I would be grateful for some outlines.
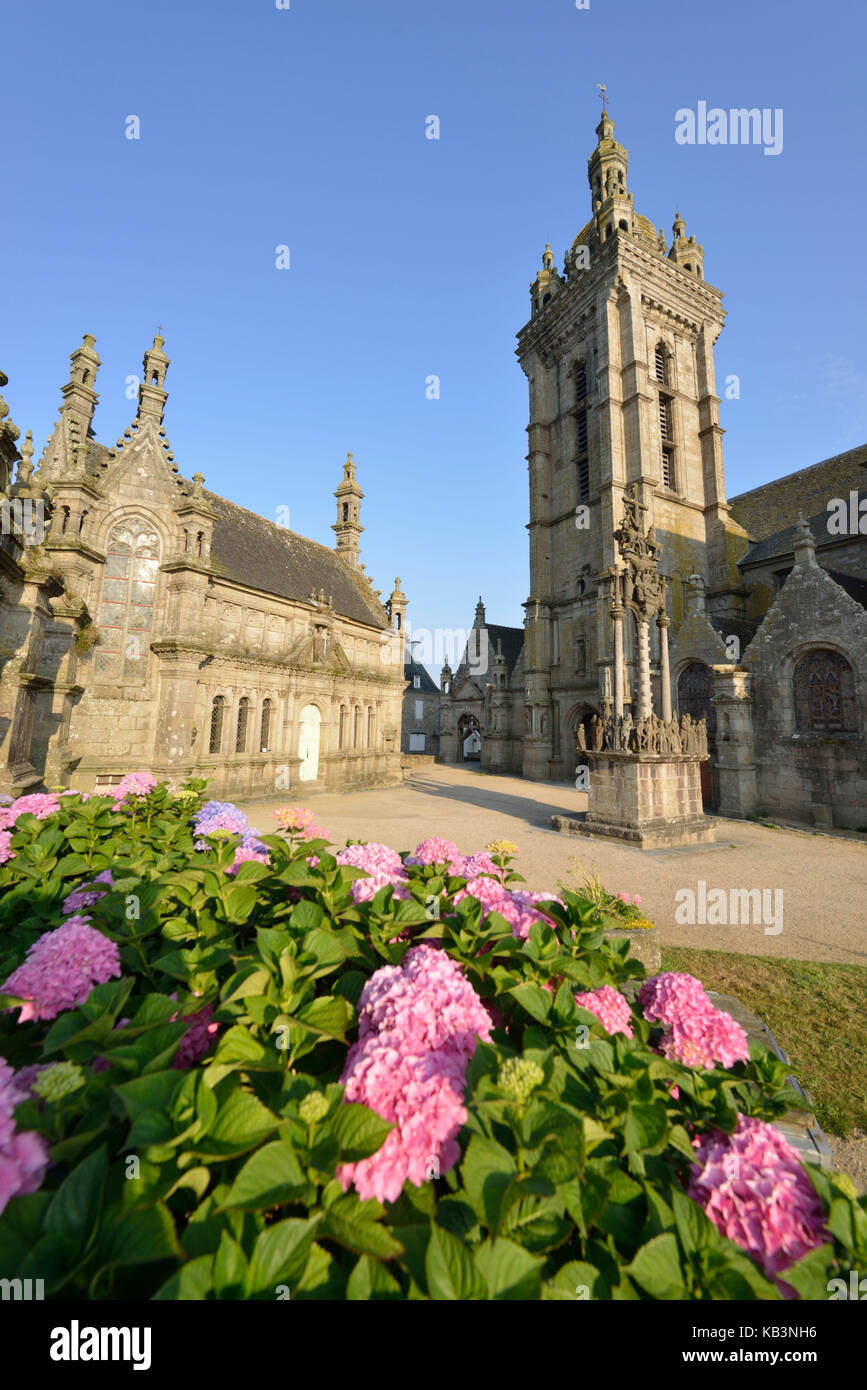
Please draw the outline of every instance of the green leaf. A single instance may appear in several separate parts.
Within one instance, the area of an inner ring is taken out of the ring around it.
[[[786,1269],[783,1277],[786,1284],[792,1286],[803,1299],[814,1301],[837,1301],[843,1293],[847,1299],[850,1295],[849,1278],[849,1270],[839,1271],[844,1283],[844,1289],[830,1287],[834,1272],[834,1252],[831,1244],[825,1244],[810,1251],[804,1256]]]
[[[237,1176],[221,1208],[242,1208],[250,1210],[260,1210],[304,1199],[309,1195],[311,1187],[302,1170],[293,1144],[285,1141],[275,1141],[256,1151],[247,1161]]]
[[[540,1296],[540,1272],[545,1260],[531,1254],[521,1246],[504,1237],[500,1237],[494,1241],[487,1241],[475,1252],[474,1260],[487,1285],[489,1298],[496,1300],[538,1300]]]
[[[538,985],[533,983],[522,983],[508,991],[531,1017],[540,1022],[544,1022],[547,1018],[552,1006],[552,996]]]
[[[223,1230],[220,1242],[214,1261],[213,1278],[216,1294],[219,1299],[243,1299],[247,1270],[247,1263],[243,1250],[228,1232]]]
[[[346,1248],[360,1254],[369,1254],[385,1260],[403,1254],[403,1247],[372,1214],[371,1208],[381,1210],[376,1202],[362,1203],[354,1193],[349,1193],[336,1199],[326,1211],[320,1237],[328,1235]]]
[[[626,1266],[625,1271],[638,1285],[654,1299],[665,1300],[682,1299],[686,1292],[681,1274],[678,1244],[675,1235],[669,1232],[655,1237],[640,1249],[630,1265]]]
[[[154,1301],[204,1301],[213,1290],[213,1278],[214,1254],[206,1254],[190,1260],[176,1273],[169,1278],[153,1296]]]
[[[329,1128],[339,1142],[341,1162],[358,1162],[377,1152],[394,1126],[364,1105],[347,1102],[340,1105],[330,1121]]]
[[[502,1204],[512,1181],[517,1176],[517,1166],[511,1154],[497,1142],[482,1135],[474,1134],[470,1141],[462,1166],[463,1180],[467,1195],[478,1218],[492,1231],[498,1226]]]
[[[608,1297],[604,1282],[600,1273],[595,1267],[585,1262],[571,1261],[564,1264],[544,1286],[542,1296],[545,1301],[586,1301]]]
[[[344,1031],[349,1018],[349,1011],[347,1002],[343,997],[319,996],[297,1011],[293,1018],[293,1025],[301,1025],[313,1033],[344,1040]]]
[[[487,1287],[483,1273],[476,1267],[468,1247],[450,1232],[435,1226],[432,1231],[425,1260],[425,1272],[430,1299],[437,1301],[461,1301],[486,1299]]]
[[[291,926],[296,930],[305,933],[319,927],[325,918],[321,908],[315,903],[306,899],[296,905],[290,917]]]
[[[201,1140],[196,1150],[201,1157],[223,1158],[241,1154],[258,1144],[280,1124],[279,1119],[253,1095],[245,1091],[238,1089],[221,1099],[217,1116],[207,1136]]]
[[[345,1295],[347,1301],[403,1301],[403,1293],[400,1286],[380,1261],[368,1255],[362,1255],[356,1264],[349,1278]]]
[[[96,1236],[103,1199],[103,1193],[108,1167],[106,1148],[102,1146],[75,1166],[55,1193],[45,1219],[44,1232],[68,1242],[80,1255]]]
[[[184,1072],[179,1069],[170,1068],[141,1077],[112,1087],[120,1098],[129,1117],[133,1121],[145,1111],[150,1110],[166,1113],[170,1110],[176,1092],[184,1079]]]
[[[42,1233],[45,1214],[52,1199],[52,1193],[42,1191],[19,1196],[7,1206],[0,1220],[0,1248],[2,1252],[2,1275],[13,1277],[20,1263],[35,1245]]]
[[[256,904],[258,895],[255,887],[250,882],[235,882],[225,893],[224,898],[228,920],[235,923],[245,923]]]
[[[101,1232],[97,1258],[100,1269],[117,1265],[134,1265],[182,1256],[182,1251],[178,1243],[172,1214],[159,1202],[149,1208],[118,1210],[114,1220],[105,1223]]]
[[[304,1273],[313,1239],[322,1220],[321,1213],[309,1219],[288,1218],[268,1228],[257,1237],[250,1260],[246,1283],[246,1297],[275,1297],[277,1285],[286,1284],[292,1291],[296,1288]]]

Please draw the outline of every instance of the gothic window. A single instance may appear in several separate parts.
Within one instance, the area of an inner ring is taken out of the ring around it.
[[[825,649],[815,649],[803,656],[796,665],[793,674],[796,726],[800,731],[833,732],[853,732],[857,729],[853,670],[848,662],[836,652]]]
[[[668,368],[668,361],[665,346],[661,343],[657,343],[655,350],[655,369],[656,379],[661,385],[669,385]]]
[[[221,696],[216,696],[212,704],[209,739],[209,754],[219,753],[221,749],[225,699]]]
[[[575,393],[576,401],[582,400],[587,394],[588,389],[586,363],[583,361],[578,361],[575,366]]]
[[[618,227],[623,230],[628,231],[628,223],[623,219],[618,220]]]
[[[159,540],[157,534],[144,519],[132,517],[116,525],[109,536],[99,612],[100,643],[95,656],[95,673],[102,678],[128,681],[144,681],[147,655],[152,633],[154,600],[159,559]]]
[[[577,447],[579,455],[586,453],[588,445],[587,410],[581,410],[576,417],[576,437]]]
[[[348,503],[343,503],[342,512],[342,519],[345,523],[349,518],[349,507]]]
[[[373,747],[374,741],[373,733],[374,731],[374,712],[372,707],[368,707],[367,714],[367,736],[366,743],[368,747]]]
[[[263,702],[261,715],[260,736],[260,752],[270,752],[271,719],[272,711],[272,701],[267,698]]]
[[[246,748],[249,707],[250,702],[245,696],[239,701],[236,731],[235,752],[244,752]]]
[[[355,707],[354,714],[353,737],[353,747],[357,748],[360,746],[361,730],[361,711],[360,707]]]

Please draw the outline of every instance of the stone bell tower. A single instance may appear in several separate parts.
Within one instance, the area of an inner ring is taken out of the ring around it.
[[[536,778],[570,778],[574,770],[575,729],[585,716],[612,710],[614,683],[614,634],[609,600],[613,574],[623,566],[613,537],[631,488],[660,546],[660,570],[667,587],[667,616],[676,629],[682,619],[689,574],[700,573],[706,586],[708,613],[739,616],[744,597],[735,556],[726,500],[713,349],[723,325],[722,293],[704,280],[703,253],[677,214],[671,251],[653,223],[637,212],[627,182],[628,152],[614,137],[615,123],[604,110],[587,167],[592,214],[566,253],[559,273],[549,246],[530,290],[531,318],[518,335],[517,357],[529,383],[528,461],[530,501],[530,594],[526,604],[524,775]],[[633,638],[625,633],[623,689],[637,690],[638,655]],[[656,699],[662,708],[659,627],[651,631],[651,679]]]

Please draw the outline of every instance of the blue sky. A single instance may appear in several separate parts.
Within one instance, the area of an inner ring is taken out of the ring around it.
[[[3,333],[0,356],[12,418],[42,446],[56,416],[71,351],[89,331],[101,356],[96,435],[110,446],[135,413],[125,388],[160,322],[171,361],[166,427],[182,473],[204,472],[208,487],[270,518],[289,505],[292,528],[329,545],[343,458],[353,449],[363,490],[363,559],[385,596],[400,574],[413,628],[468,627],[481,591],[490,621],[520,625],[528,592],[526,383],[514,357],[515,335],[528,318],[529,286],[548,240],[558,260],[590,214],[586,170],[600,107],[595,83],[606,82],[618,139],[628,148],[635,208],[669,233],[677,206],[705,251],[705,278],[724,291],[729,320],[717,347],[717,383],[736,373],[742,396],[721,406],[729,495],[864,442],[867,371],[865,360],[865,10],[853,0],[676,7],[635,0],[525,0],[369,0],[295,0],[283,11],[271,0],[153,0],[143,7],[118,0],[47,1],[6,11],[0,109],[4,134]],[[680,146],[674,139],[676,110],[707,106],[784,109],[784,146],[778,157],[753,146]],[[440,117],[440,140],[425,139],[426,117]],[[440,377],[440,399],[426,398],[426,378]],[[141,121],[139,140],[124,137],[129,115]],[[274,266],[279,245],[289,246],[290,269]]]

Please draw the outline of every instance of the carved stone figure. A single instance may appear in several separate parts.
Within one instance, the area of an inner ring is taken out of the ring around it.
[[[582,751],[587,751],[586,734],[585,728],[583,723],[579,723],[577,729],[577,748]]]
[[[603,738],[604,730],[602,721],[599,716],[594,714],[591,726],[591,732],[593,751],[601,751],[603,743]]]

